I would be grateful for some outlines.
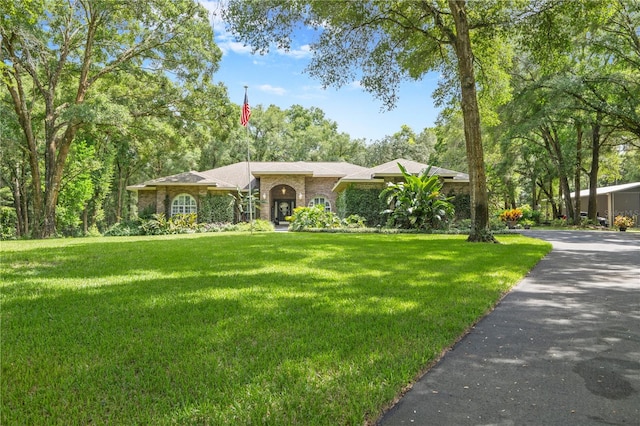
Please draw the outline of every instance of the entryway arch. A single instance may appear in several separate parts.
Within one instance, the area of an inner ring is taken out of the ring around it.
[[[280,184],[273,187],[270,192],[270,197],[271,202],[270,209],[270,215],[273,222],[277,224],[280,223],[285,224],[286,222],[284,218],[293,214],[293,210],[296,206],[296,192],[294,188],[285,184]]]

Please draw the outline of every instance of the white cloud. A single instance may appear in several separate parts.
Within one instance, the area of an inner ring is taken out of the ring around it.
[[[258,90],[266,93],[280,96],[284,96],[287,92],[287,90],[281,87],[275,87],[268,84],[264,84],[257,87]]]
[[[288,49],[290,50],[278,49],[277,51],[279,55],[290,57],[297,59],[307,58],[311,56],[311,49],[309,44],[306,44],[297,49]]]
[[[214,31],[215,42],[225,55],[231,52],[239,54],[251,54],[252,50],[250,46],[247,46],[235,40],[235,39],[231,33],[227,31],[225,23],[222,18],[222,13],[226,5],[223,0],[200,0],[200,4],[208,10],[211,23]]]
[[[221,40],[216,42],[219,48],[222,50],[223,54],[227,54],[227,53],[231,52],[239,54],[251,54],[252,50],[250,46],[247,46],[239,42],[234,41],[230,40]]]

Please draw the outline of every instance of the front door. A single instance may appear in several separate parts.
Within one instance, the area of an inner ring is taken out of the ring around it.
[[[292,215],[294,206],[294,200],[275,200],[274,207],[274,216],[278,222],[285,222],[285,217]]]

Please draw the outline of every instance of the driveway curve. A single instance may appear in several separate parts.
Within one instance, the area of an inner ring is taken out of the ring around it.
[[[572,231],[532,231],[521,234],[552,242],[553,249],[500,303],[495,310],[484,318],[431,369],[412,388],[377,424],[386,426],[402,425],[640,425],[640,233]]]

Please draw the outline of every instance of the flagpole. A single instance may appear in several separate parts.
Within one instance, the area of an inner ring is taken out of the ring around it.
[[[252,177],[250,161],[250,136],[248,128],[248,122],[250,114],[249,110],[247,90],[249,86],[245,85],[245,96],[243,105],[242,116],[243,125],[245,126],[247,135],[247,161],[248,183],[248,203],[249,215],[250,231],[252,235],[253,229],[253,215],[252,190]]]

